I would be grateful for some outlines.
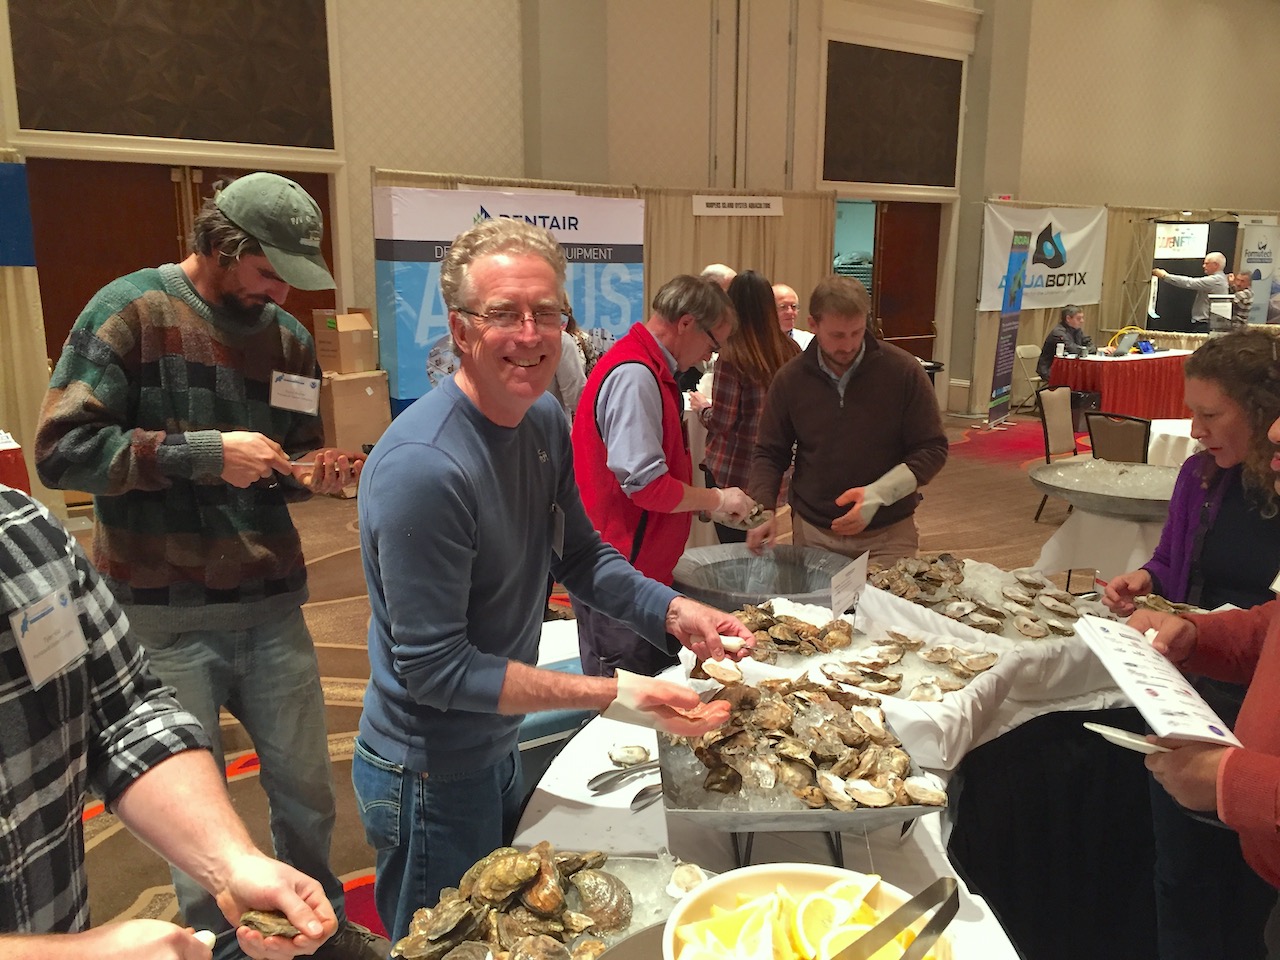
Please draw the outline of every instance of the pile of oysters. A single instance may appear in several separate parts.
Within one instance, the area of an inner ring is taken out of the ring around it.
[[[792,653],[806,656],[829,653],[851,645],[853,627],[847,620],[835,619],[819,626],[793,616],[776,614],[771,600],[758,605],[746,604],[732,614],[753,632],[756,642],[750,653],[755,661],[772,664],[776,663],[780,653]]]
[[[734,795],[748,789],[753,793],[791,793],[805,808],[850,811],[860,808],[918,804],[944,805],[947,797],[926,778],[910,775],[911,759],[888,726],[878,700],[806,678],[766,680],[754,685],[743,682],[727,682],[713,697],[728,701],[732,707],[730,718],[721,728],[700,737],[683,739],[707,771],[702,785],[706,791]]]
[[[596,935],[625,930],[631,924],[633,904],[630,889],[614,875],[601,869],[608,857],[603,853],[556,852],[545,840],[524,853],[510,846],[496,849],[469,868],[456,887],[443,889],[438,905],[419,909],[413,916],[407,936],[395,943],[390,956],[414,960],[579,960],[595,960],[606,948],[606,943]]]

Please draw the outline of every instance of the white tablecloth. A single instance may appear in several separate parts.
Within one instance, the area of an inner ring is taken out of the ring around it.
[[[1049,574],[1078,569],[1097,569],[1099,579],[1105,580],[1117,574],[1136,569],[1149,560],[1158,544],[1164,521],[1141,522],[1089,513],[1077,506],[1058,529],[1044,544],[1033,568]]]
[[[641,785],[656,782],[655,774],[640,777],[624,788],[596,797],[586,787],[587,778],[610,767],[608,748],[639,743],[656,752],[656,734],[650,730],[600,718],[590,722],[552,763],[525,808],[514,842],[521,847],[546,839],[559,848],[598,849],[617,854],[652,854],[664,847],[680,858],[695,862],[712,871],[726,871],[735,865],[730,834],[693,827],[677,816],[668,817],[661,802],[633,814],[628,805]],[[867,835],[843,834],[845,865],[851,869],[878,874],[909,893],[917,893],[939,876],[954,874],[941,839],[940,815],[920,817],[904,838],[896,826]],[[1015,960],[1019,957],[985,902],[961,885],[961,910],[948,929],[956,957],[971,960]],[[757,834],[751,862],[831,862],[824,835],[819,833]]]
[[[1188,457],[1201,449],[1201,444],[1190,436],[1191,419],[1153,419],[1148,449],[1148,463],[1165,466],[1181,466]]]

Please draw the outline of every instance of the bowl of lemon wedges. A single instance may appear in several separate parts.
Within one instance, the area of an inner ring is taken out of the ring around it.
[[[831,960],[909,898],[906,893],[874,876],[820,864],[779,863],[757,865],[728,871],[703,882],[683,898],[670,915],[663,932],[663,958],[669,960]],[[873,960],[894,960],[902,956],[928,918],[921,918],[874,954]],[[952,950],[946,935],[939,938],[926,957],[930,960],[952,960]]]

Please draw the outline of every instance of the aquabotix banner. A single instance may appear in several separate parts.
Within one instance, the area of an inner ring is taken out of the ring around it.
[[[447,312],[439,287],[442,260],[455,237],[483,219],[515,218],[546,227],[561,244],[568,262],[566,289],[579,327],[589,332],[598,329],[613,339],[646,316],[643,289],[643,200],[588,197],[559,192],[533,193],[381,187],[373,189],[373,197],[380,362],[387,371],[391,398],[413,400],[427,392],[434,381],[450,372],[456,363],[448,333]]]
[[[986,203],[984,217],[983,265],[979,309],[983,311],[997,311],[1003,307],[1003,290],[1014,231],[1029,231],[1032,241],[1026,265],[1027,270],[1022,305],[1024,310],[1098,303],[1101,298],[1106,236],[1106,208],[1050,208],[1026,209]]]

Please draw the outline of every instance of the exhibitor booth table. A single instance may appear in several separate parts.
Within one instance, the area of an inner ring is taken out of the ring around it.
[[[1101,394],[1101,410],[1108,413],[1148,418],[1186,418],[1189,413],[1183,402],[1183,366],[1191,351],[1166,350],[1153,354],[1130,354],[1119,357],[1092,355],[1083,358],[1061,357],[1054,360],[1050,373],[1049,386],[1067,385],[1074,391],[1096,392]]]

